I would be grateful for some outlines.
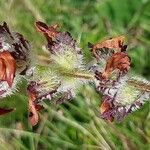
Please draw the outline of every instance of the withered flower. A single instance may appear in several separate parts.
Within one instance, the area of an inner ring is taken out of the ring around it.
[[[29,121],[32,126],[35,126],[39,121],[39,116],[38,111],[40,111],[43,107],[41,105],[37,104],[35,100],[36,100],[37,96],[37,92],[34,90],[30,89],[30,87],[28,87],[29,103],[28,101],[29,105],[28,103],[29,107]]]
[[[40,102],[45,99],[51,100],[53,96],[57,91],[57,86],[59,85],[58,81],[59,81],[56,77],[56,76],[51,73],[51,76],[49,76],[47,71],[45,69],[43,72],[38,70],[36,70],[33,71],[33,75],[28,81],[28,85],[27,89],[29,100],[29,121],[33,127],[34,126],[39,122],[39,116],[38,111],[40,111],[43,107],[44,106],[40,105]]]
[[[111,121],[115,120],[114,119],[118,121],[122,121],[126,115],[127,116],[130,113],[140,108],[145,102],[147,100],[150,98],[149,87],[148,88],[149,83],[147,80],[146,82],[140,78],[133,78],[125,76],[123,78],[122,76],[119,80],[113,81],[115,80],[110,80],[104,81],[102,77],[100,81],[100,78],[96,78],[99,80],[99,86],[97,87],[97,91],[101,92],[103,96],[102,99],[102,103],[100,107],[101,117],[107,120]],[[139,87],[138,82],[140,81],[145,88]]]
[[[36,25],[37,31],[38,31],[42,33],[43,33],[47,40],[48,44],[47,44],[49,49],[49,46],[50,48],[53,43],[53,41],[55,38],[59,33],[58,28],[59,30],[59,26],[60,25],[56,24],[49,26],[44,23],[40,21],[38,21],[35,23],[35,27]]]
[[[99,42],[98,43],[93,45],[94,44],[88,43],[88,47],[91,48],[93,54],[95,58],[99,59],[98,60],[100,59],[102,54],[104,53],[107,54],[105,53],[110,53],[112,51],[114,52],[112,53],[117,52],[125,51],[127,47],[128,46],[124,45],[124,41],[125,37],[123,36],[119,36],[117,37],[116,37],[106,40]]]
[[[72,95],[74,95],[74,90],[77,89],[80,84],[82,84],[91,79],[91,75],[93,77],[89,71],[88,70],[87,71],[83,60],[83,56],[81,50],[78,46],[76,40],[75,41],[69,32],[62,32],[57,30],[57,26],[53,25],[49,27],[44,23],[40,22],[36,22],[36,26],[40,32],[41,31],[43,32],[46,37],[46,39],[50,38],[52,42],[48,42],[48,48],[51,54],[50,56],[51,62],[52,63],[48,66],[52,69],[51,73],[54,72],[57,76],[60,81],[60,86],[58,87],[58,91],[61,92],[66,92],[71,91]],[[56,34],[51,34],[54,33]],[[46,33],[45,31],[46,29]]]
[[[29,46],[30,48],[28,41],[20,34],[15,32],[11,32],[8,27],[6,22],[4,22],[3,25],[0,25],[0,98],[2,98],[15,92],[17,83],[20,79],[21,75],[23,75],[28,66],[30,61],[29,58]]]
[[[102,103],[100,107],[101,117],[112,122],[114,119],[118,121],[122,121],[127,115],[133,112],[142,107],[145,102],[150,98],[150,94],[147,92],[143,92],[143,91],[138,89],[134,87],[129,85],[128,83],[123,83],[125,84],[121,85],[122,87],[114,89],[113,85],[111,88],[105,87],[105,90],[102,92],[104,93],[102,99]],[[129,81],[125,81],[123,82],[127,82]]]
[[[86,68],[83,62],[83,56],[81,52],[81,50],[78,46],[75,40],[74,40],[69,32],[62,32],[58,31],[58,26],[56,25],[49,26],[42,22],[37,21],[39,22],[36,22],[36,27],[38,31],[43,33],[46,38],[48,42],[48,43],[47,47],[51,55],[49,57],[51,63],[49,65],[45,66],[36,66],[32,76],[28,81],[29,82],[28,86],[29,100],[29,121],[33,126],[37,124],[39,119],[38,112],[37,108],[36,107],[42,100],[47,99],[51,100],[52,98],[55,99],[55,104],[59,104],[63,102],[72,98],[75,94],[76,89],[84,83],[91,80],[93,77],[93,73],[91,74]]]
[[[11,32],[8,27],[6,22],[4,22],[3,25],[0,25],[0,98],[6,97],[6,96],[11,94],[15,92],[17,88],[16,89],[17,84],[20,80],[22,75],[25,75],[25,70],[26,72],[28,65],[29,67],[29,46],[30,48],[28,41],[20,34],[15,32]],[[10,109],[0,108],[0,115],[2,115],[13,111],[15,109]]]
[[[127,53],[122,51],[126,46],[123,45],[123,40],[124,38],[114,38],[111,40],[107,40],[103,42],[99,45],[98,46],[101,50],[102,46],[104,48],[101,52],[100,58],[99,60],[101,67],[98,67],[98,65],[94,65],[96,66],[95,74],[97,86],[97,91],[101,93],[103,95],[102,98],[102,102],[100,108],[101,117],[112,122],[114,119],[118,121],[120,121],[124,119],[128,114],[140,108],[145,102],[147,100],[150,98],[150,93],[149,95],[150,89],[149,82],[144,80],[140,78],[132,78],[128,76],[127,75],[128,72],[130,68],[130,59]],[[106,47],[108,48],[112,48],[111,52],[107,51]],[[119,49],[120,47],[120,52],[115,52],[115,48]],[[120,43],[118,40],[120,39]],[[105,44],[105,48],[104,47]]]

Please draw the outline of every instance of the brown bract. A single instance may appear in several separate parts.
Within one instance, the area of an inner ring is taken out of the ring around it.
[[[91,47],[92,49],[93,55],[98,59],[100,59],[100,55],[99,57],[98,52],[100,49],[106,48],[107,49],[112,49],[116,51],[116,52],[120,52],[126,49],[126,45],[125,47],[124,42],[125,37],[123,36],[119,36],[108,40],[102,41],[96,44]]]
[[[127,53],[123,52],[118,52],[114,54],[107,60],[107,62],[104,72],[102,73],[102,77],[106,79],[108,79],[108,78],[115,69],[117,69],[120,71],[118,72],[126,73],[130,68],[130,59]]]
[[[8,85],[11,87],[15,76],[16,66],[16,62],[15,60],[8,51],[2,51],[4,52],[0,52],[0,81],[7,81]]]

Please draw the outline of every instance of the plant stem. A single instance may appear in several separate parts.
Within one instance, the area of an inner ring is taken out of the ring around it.
[[[128,84],[137,88],[142,91],[149,92],[150,92],[150,84],[147,84],[141,81],[131,80],[133,79],[127,81]]]
[[[60,74],[67,76],[78,78],[89,79],[94,79],[94,75],[89,73],[82,72],[68,73],[69,72],[65,73],[67,72],[63,72]]]

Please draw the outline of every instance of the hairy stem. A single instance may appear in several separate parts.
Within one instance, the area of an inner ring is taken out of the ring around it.
[[[129,80],[128,79],[127,83],[132,86],[133,86],[142,91],[149,92],[150,92],[150,84],[147,84],[141,81],[131,80],[133,79]]]
[[[94,79],[94,75],[89,73],[81,72],[77,72],[73,73],[69,72],[71,73],[66,72],[68,73],[64,72],[62,72],[61,74],[66,76],[78,78],[87,79],[87,80],[90,79]]]

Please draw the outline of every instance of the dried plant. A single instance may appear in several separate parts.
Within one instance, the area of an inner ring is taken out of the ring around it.
[[[81,49],[68,31],[64,32],[60,31],[58,24],[56,24],[49,26],[42,22],[38,21],[35,25],[38,32],[42,33],[45,37],[47,41],[46,47],[49,52],[46,57],[40,57],[43,63],[34,63],[32,57],[36,57],[32,52],[29,42],[20,34],[15,32],[11,32],[6,23],[0,26],[0,98],[3,98],[16,92],[17,84],[24,78],[27,82],[27,91],[29,99],[29,121],[33,127],[35,125],[39,122],[39,116],[38,112],[44,107],[39,103],[45,99],[54,100],[57,105],[76,96],[76,93],[80,86],[89,82],[93,82],[95,84],[97,92],[102,94],[102,102],[100,109],[101,117],[112,122],[115,119],[120,121],[131,112],[141,107],[144,103],[144,102],[150,98],[150,82],[140,77],[133,77],[128,74],[131,62],[127,52],[127,47],[124,43],[125,36],[121,36],[106,40],[94,45],[90,43],[88,45],[91,50],[93,55],[96,59],[97,63],[90,66],[90,69],[84,61],[84,56]],[[14,109],[8,109],[0,108],[0,115],[11,111]]]

